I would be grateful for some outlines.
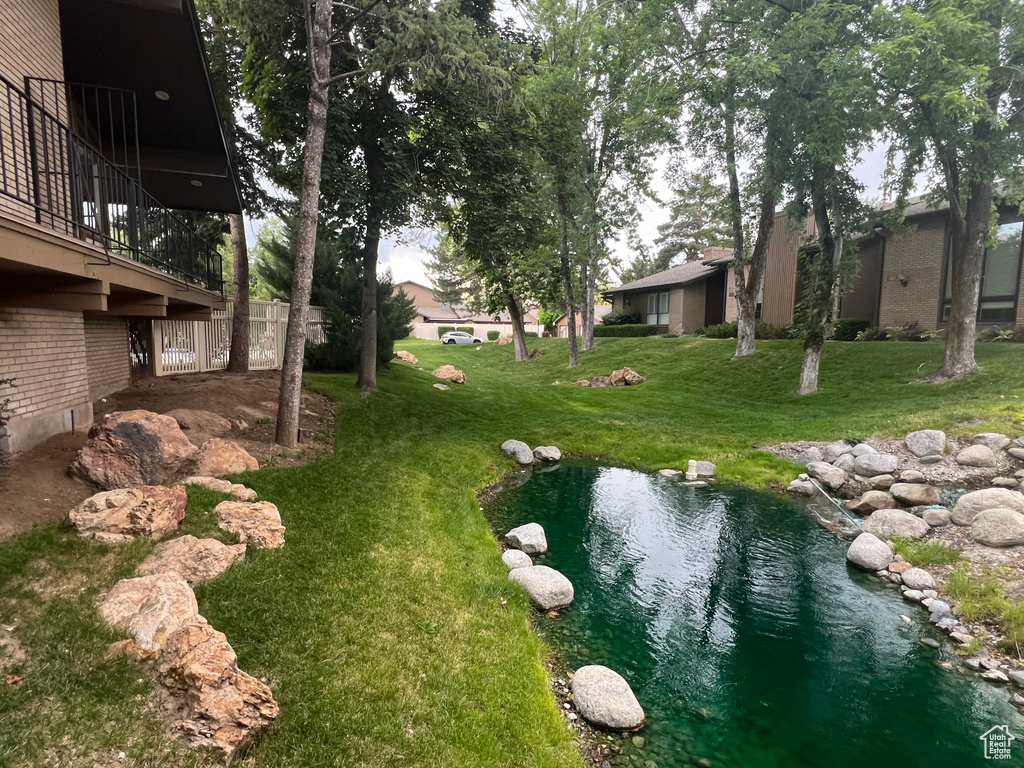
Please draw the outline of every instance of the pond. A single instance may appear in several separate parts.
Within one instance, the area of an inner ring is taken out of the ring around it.
[[[559,569],[575,584],[575,605],[539,625],[567,670],[594,662],[614,668],[630,682],[648,716],[639,750],[627,736],[612,763],[651,768],[699,765],[733,768],[907,766],[946,768],[987,765],[980,736],[993,726],[1006,724],[1018,739],[1006,764],[1024,765],[1024,720],[1008,702],[1008,692],[977,680],[962,669],[940,634],[929,627],[924,609],[904,602],[898,591],[845,565],[846,543],[819,526],[801,503],[780,496],[720,485],[696,490],[630,470],[583,464],[562,464],[501,491],[486,510],[499,532],[536,520],[546,529],[549,552],[535,561]],[[924,636],[942,640],[944,650],[930,649],[919,642]],[[909,615],[915,623],[906,626],[899,615]]]

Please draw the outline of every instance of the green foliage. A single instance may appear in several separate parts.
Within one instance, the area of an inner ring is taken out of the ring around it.
[[[690,172],[685,164],[676,159],[669,167],[666,176],[672,192],[672,198],[669,204],[669,220],[658,226],[658,236],[655,241],[657,248],[657,272],[666,269],[678,261],[696,261],[706,248],[716,246],[732,247],[732,235],[727,202],[727,188],[717,181],[715,175],[706,171]],[[642,276],[636,277],[623,277],[624,283]]]
[[[623,307],[606,313],[602,319],[601,323],[606,326],[627,325],[635,325],[644,323],[640,311]]]
[[[297,248],[298,220],[292,212],[283,215],[279,224],[261,228],[253,252],[253,272],[261,298],[290,302]],[[334,237],[325,227],[319,227],[314,257],[313,277],[310,304],[314,306],[325,306],[328,302],[332,287],[340,282],[341,262],[345,259],[353,260],[357,258],[356,246],[350,234]]]
[[[638,324],[621,324],[619,325],[595,325],[594,332],[595,337],[643,337],[656,335],[658,329],[656,325]]]
[[[496,341],[500,336],[500,332],[496,330],[488,330],[487,333],[487,339],[490,341]]]
[[[800,338],[802,330],[798,325],[776,325],[760,320],[755,320],[755,338],[761,340],[789,339]],[[738,332],[738,324],[736,320],[731,322],[707,326],[703,331],[703,335],[709,338],[723,339],[728,338],[737,338]]]
[[[538,338],[538,333],[533,331],[526,331],[523,335],[527,338]]]
[[[835,321],[833,325],[834,331],[834,339],[837,341],[854,341],[858,339],[858,334],[868,329],[872,325],[869,321],[840,318]]]
[[[976,340],[980,342],[1008,342],[1017,341],[1014,329],[1010,328],[1001,329],[999,328],[986,328],[976,333]]]
[[[996,618],[1001,614],[1006,601],[1005,592],[996,574],[990,570],[981,570],[977,575],[973,574],[969,563],[962,563],[951,572],[943,587],[943,591],[953,598],[961,614],[970,621]]]
[[[891,326],[881,329],[873,327],[867,328],[857,333],[856,341],[933,341],[940,338],[940,333],[933,331],[923,331],[918,328],[917,320],[905,326]]]
[[[952,564],[959,562],[962,558],[961,552],[943,542],[937,541],[924,542],[904,537],[892,536],[891,540],[893,551],[915,566],[924,567],[931,565]]]
[[[449,332],[460,331],[473,334],[473,326],[460,326],[442,325],[438,327],[438,335],[439,337]]]

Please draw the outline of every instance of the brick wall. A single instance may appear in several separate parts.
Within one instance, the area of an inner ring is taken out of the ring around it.
[[[130,382],[130,366],[127,324],[123,318],[92,315],[86,315],[84,319],[84,337],[87,363],[89,399],[96,400],[128,386]]]
[[[882,240],[876,237],[861,243],[859,250],[860,267],[859,276],[853,284],[852,290],[841,297],[839,317],[874,322],[877,316],[880,283],[883,279],[882,270]]]
[[[919,329],[937,330],[941,302],[946,224],[943,216],[936,216],[924,219],[908,232],[890,236],[885,248],[879,311],[879,327],[908,324],[917,321]]]
[[[677,292],[681,301],[680,324],[670,328],[670,332],[692,334],[697,330],[703,328],[705,324],[705,307],[707,281],[703,280],[691,284],[672,292],[672,300],[677,301]]]

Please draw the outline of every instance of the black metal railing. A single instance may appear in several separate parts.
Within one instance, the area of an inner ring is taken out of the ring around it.
[[[87,135],[71,129],[68,118],[52,112],[0,74],[0,212],[30,216],[38,224],[103,248],[107,253],[136,261],[188,282],[218,292],[222,290],[221,256],[181,219],[144,191],[138,181],[108,159]]]

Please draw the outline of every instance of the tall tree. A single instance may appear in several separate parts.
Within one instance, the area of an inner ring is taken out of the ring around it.
[[[1024,5],[1017,0],[903,0],[878,7],[877,14],[884,33],[875,48],[891,101],[893,135],[904,159],[900,176],[900,195],[903,199],[922,165],[930,169],[948,207],[950,227],[951,307],[946,330],[945,356],[941,369],[926,380],[937,383],[959,378],[977,368],[974,349],[985,248],[992,238],[998,181],[1020,192],[1024,150]]]
[[[695,172],[688,171],[683,163],[677,161],[669,165],[666,176],[673,194],[669,203],[669,220],[658,226],[658,236],[655,241],[657,264],[661,271],[682,262],[699,260],[704,250],[710,247],[727,247],[732,245],[732,233],[726,201],[727,189],[716,180],[712,173],[699,171]]]

